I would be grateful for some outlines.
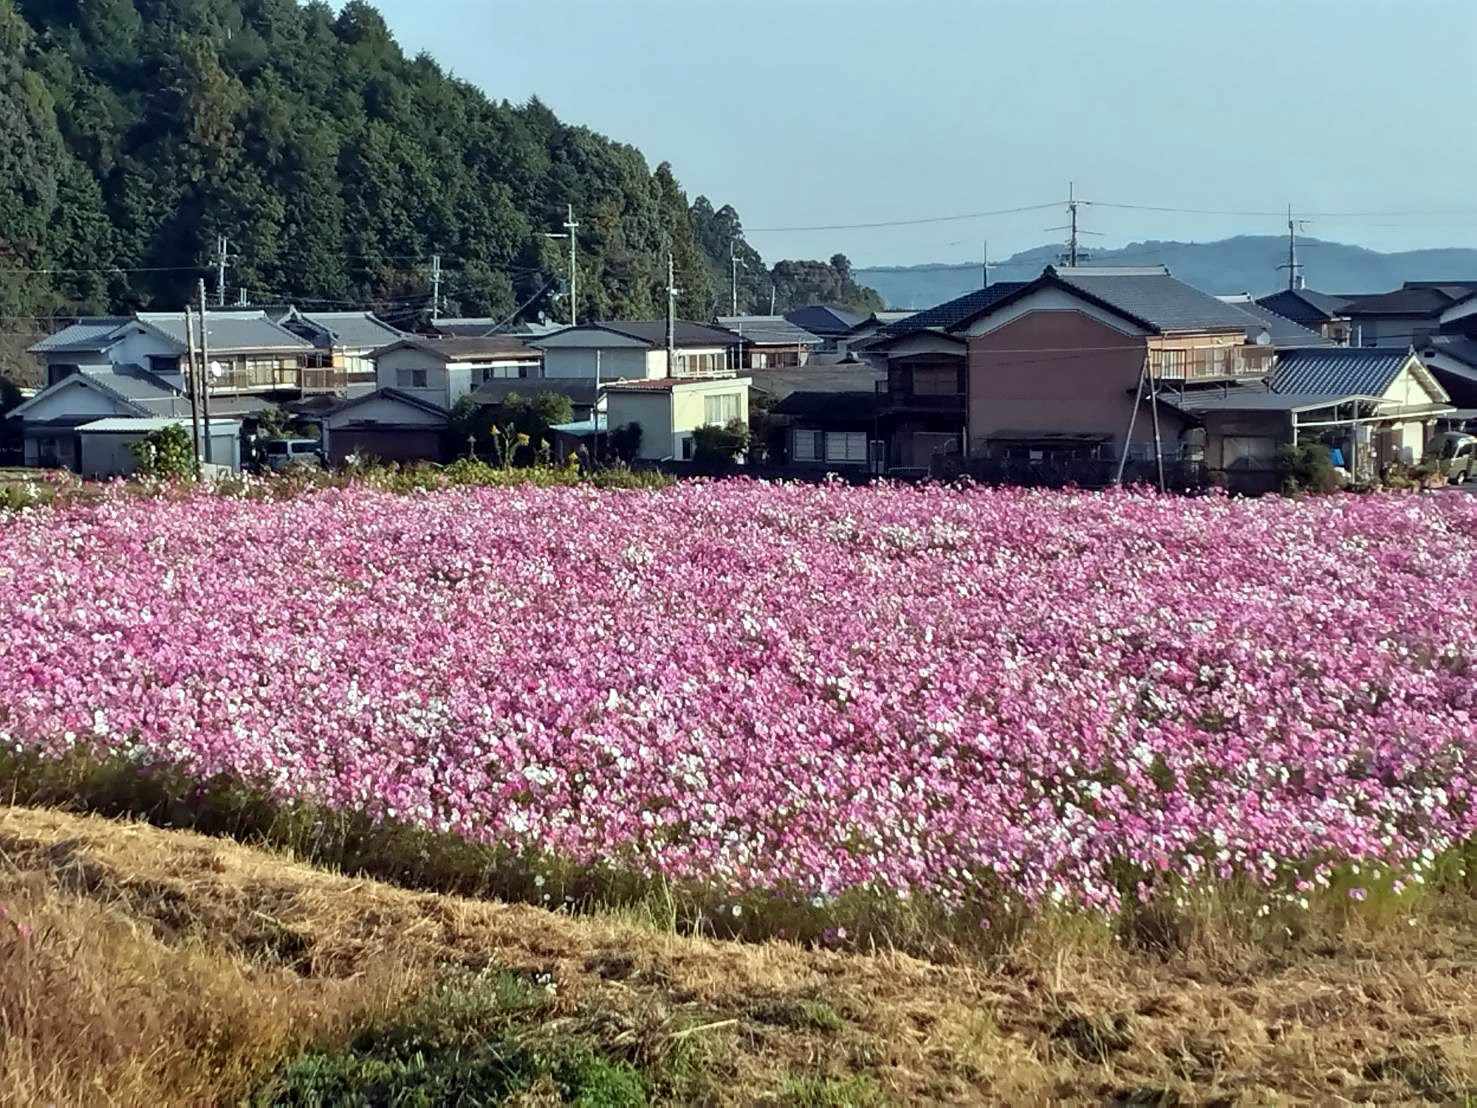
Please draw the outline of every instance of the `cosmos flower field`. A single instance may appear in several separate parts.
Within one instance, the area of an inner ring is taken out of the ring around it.
[[[0,742],[50,758],[82,745],[206,777],[226,772],[274,795],[411,823],[574,866],[599,863],[736,897],[757,891],[821,905],[855,888],[961,906],[995,895],[1114,911],[1133,896],[1234,876],[1276,888],[1305,889],[1351,861],[1379,865],[1407,880],[1477,830],[1474,624],[1477,620],[1477,499],[1458,496],[1235,500],[991,490],[780,486],[734,481],[628,493],[579,488],[469,489],[401,496],[351,486],[280,501],[128,498],[10,515],[0,525]]]

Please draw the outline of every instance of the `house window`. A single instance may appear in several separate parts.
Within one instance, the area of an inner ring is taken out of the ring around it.
[[[693,456],[694,444],[691,436],[684,436],[681,443],[681,455],[683,460],[690,460]]]
[[[797,430],[794,435],[793,460],[798,461],[813,462],[822,460],[824,455],[824,436],[822,432],[807,430]]]
[[[956,369],[951,366],[924,366],[913,369],[913,394],[920,395],[941,396],[958,394],[958,374]]]
[[[176,356],[158,356],[150,355],[148,360],[150,370],[157,374],[169,374],[178,373],[180,369],[180,358]]]
[[[61,465],[60,454],[60,439],[53,437],[46,437],[37,439],[38,465],[45,467],[57,467]]]
[[[396,379],[398,387],[404,389],[410,388],[423,389],[428,387],[428,371],[424,369],[398,369]]]
[[[827,432],[825,436],[825,461],[830,462],[865,462],[867,458],[867,435],[863,432]]]
[[[704,420],[706,424],[724,426],[740,418],[739,411],[739,398],[736,393],[719,394],[704,397]]]

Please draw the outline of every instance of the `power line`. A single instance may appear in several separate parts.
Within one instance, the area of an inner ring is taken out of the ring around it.
[[[1086,200],[1082,200],[1078,203],[1106,208],[1165,213],[1248,217],[1285,218],[1285,211],[1260,210],[1225,210],[1147,205]],[[1450,209],[1446,210],[1363,212],[1305,212],[1303,218],[1337,219],[1344,218],[1417,218],[1477,215],[1477,209]]]
[[[1061,205],[1060,201],[1007,209],[943,216],[838,225],[827,225],[747,228],[744,234],[767,233],[786,233],[820,231],[854,230],[909,226],[964,221],[1031,212],[1055,208]]]

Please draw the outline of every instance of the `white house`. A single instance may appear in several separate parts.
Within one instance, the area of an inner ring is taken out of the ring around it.
[[[106,369],[91,369],[62,377],[11,410],[7,418],[18,424],[23,441],[23,461],[28,466],[65,467],[77,472],[83,472],[82,449],[78,431],[82,426],[107,417],[137,418],[186,417],[190,414],[188,398],[164,378],[133,365],[122,365]]]
[[[576,378],[608,380],[683,377],[712,377],[730,374],[729,351],[738,341],[730,331],[685,321],[674,322],[675,365],[668,367],[667,328],[665,321],[607,321],[566,328],[530,342],[544,351],[543,376],[549,378]]]
[[[449,411],[461,399],[487,381],[538,377],[542,358],[538,350],[511,336],[491,335],[478,338],[434,338],[422,336],[408,336],[379,349],[373,353],[378,390],[393,389]]]
[[[604,425],[613,430],[633,423],[641,426],[642,436],[637,457],[648,460],[688,459],[693,455],[692,431],[706,425],[724,426],[736,419],[747,424],[750,379],[745,377],[707,378],[666,378],[614,382],[604,389],[606,409]]]
[[[185,313],[141,312],[129,317],[86,317],[30,347],[46,368],[48,385],[70,374],[136,365],[164,379],[177,388],[184,388],[184,364],[189,350]],[[314,349],[310,342],[275,323],[262,311],[214,311],[207,312],[205,334],[208,358],[220,371],[211,380],[211,392],[271,391],[303,388],[301,370]]]

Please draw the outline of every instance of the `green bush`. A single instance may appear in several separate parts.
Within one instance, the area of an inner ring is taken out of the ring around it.
[[[612,429],[608,435],[609,447],[616,457],[628,463],[634,460],[638,456],[643,436],[643,430],[639,423],[631,422]]]
[[[141,476],[158,479],[189,479],[195,475],[195,452],[191,433],[179,422],[149,433],[142,439],[128,444],[137,464],[137,471]]]
[[[1332,462],[1329,447],[1318,443],[1305,443],[1294,446],[1284,446],[1279,453],[1279,469],[1282,475],[1283,491],[1288,494],[1304,493],[1327,494],[1339,491],[1343,486],[1343,480]]]
[[[736,419],[724,426],[708,425],[697,428],[692,432],[694,451],[692,460],[710,464],[728,464],[747,449],[750,436],[748,424]]]

